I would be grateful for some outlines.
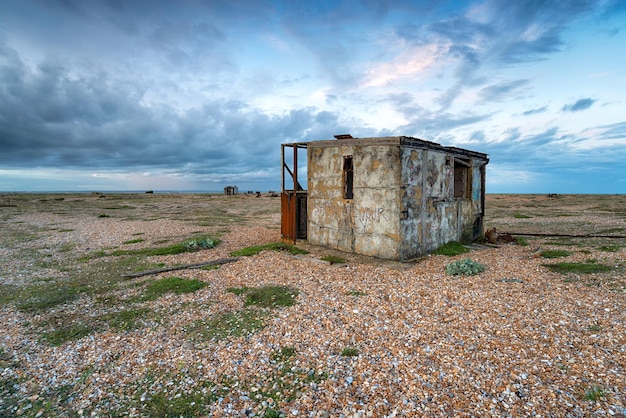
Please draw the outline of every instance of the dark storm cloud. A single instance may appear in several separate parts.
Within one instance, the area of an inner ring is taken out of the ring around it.
[[[338,116],[330,112],[319,112],[313,107],[290,110],[280,115],[267,115],[243,102],[232,100],[214,100],[182,112],[166,105],[143,105],[142,98],[146,86],[132,84],[101,71],[91,75],[76,76],[62,62],[45,61],[33,70],[24,65],[15,51],[3,45],[0,49],[0,141],[2,148],[0,163],[5,167],[56,167],[94,169],[139,169],[163,167],[180,167],[197,162],[198,172],[219,171],[226,173],[274,167],[278,146],[282,142],[303,141],[311,132],[328,135],[338,123]]]
[[[575,102],[576,103],[564,105],[562,108],[563,111],[572,112],[576,112],[580,111],[585,110],[591,107],[595,101],[596,100],[594,100],[590,98],[583,98],[585,99],[580,99]]]

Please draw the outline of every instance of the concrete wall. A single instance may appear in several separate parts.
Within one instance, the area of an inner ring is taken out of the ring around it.
[[[395,259],[399,258],[399,243],[401,239],[399,227],[399,201],[397,197],[400,189],[399,161],[400,146],[377,145],[365,146],[342,145],[338,142],[337,146],[329,147],[308,146],[308,239],[309,243],[382,258]],[[343,199],[343,158],[350,155],[353,159],[353,199]]]
[[[450,241],[472,237],[477,217],[482,228],[482,187],[480,165],[488,161],[461,155],[465,160],[471,158],[471,196],[464,198],[454,198],[454,149],[441,147],[406,145],[399,136],[372,141],[346,140],[313,142],[308,144],[308,239],[310,243],[376,257],[405,261],[427,253]],[[344,155],[353,157],[353,199],[344,199],[343,163]]]

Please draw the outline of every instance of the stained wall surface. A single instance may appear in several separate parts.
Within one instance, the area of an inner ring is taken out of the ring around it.
[[[429,146],[414,146],[403,142],[401,137],[390,137],[377,141],[325,141],[308,145],[308,239],[310,243],[376,257],[405,261],[427,253],[450,241],[473,237],[478,229],[482,234],[482,186],[480,166],[486,164],[488,160],[455,154],[451,149],[439,146],[436,150]],[[465,197],[454,197],[454,157],[461,157],[469,164],[467,181],[471,184]],[[346,199],[344,195],[345,177],[343,162],[345,157],[353,157],[353,199]]]
[[[400,179],[398,162],[400,147],[383,145],[361,146],[347,146],[325,147],[308,146],[308,239],[310,243],[376,257],[394,259],[399,257],[398,244],[401,240],[399,226],[399,201],[397,197],[400,187]],[[353,199],[344,199],[344,184],[343,161],[346,156],[352,156],[353,166]]]

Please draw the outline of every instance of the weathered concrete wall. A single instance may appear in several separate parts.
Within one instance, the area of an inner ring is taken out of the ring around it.
[[[308,239],[310,243],[371,256],[394,259],[399,258],[399,244],[401,240],[399,226],[399,201],[397,197],[400,189],[400,179],[398,163],[400,146],[373,145],[369,146],[337,146],[329,147],[309,146],[308,151]],[[353,199],[343,199],[343,158],[350,155],[353,159]]]
[[[424,151],[419,149],[403,148],[401,152],[401,181],[403,185],[402,192],[400,196],[401,203],[400,208],[400,232],[402,239],[400,243],[399,254],[399,260],[407,260],[415,257],[421,254],[422,243],[423,225],[421,216],[422,210],[422,204],[424,197],[422,185],[423,181],[423,167]]]
[[[480,165],[488,161],[485,154],[475,153],[452,148],[404,137],[378,138],[312,142],[308,144],[308,239],[310,243],[371,256],[405,261],[427,253],[450,241],[473,237],[477,224],[482,226],[482,186]],[[455,197],[454,156],[470,162],[471,195],[466,198]],[[353,156],[353,199],[344,199],[343,156]]]
[[[407,260],[427,253],[450,241],[456,241],[472,237],[472,230],[477,217],[481,212],[481,175],[478,163],[472,167],[472,199],[454,198],[454,179],[453,154],[423,149],[404,148],[402,152],[402,182],[405,186],[401,199],[401,210],[400,225],[402,240],[400,247],[400,260]]]
[[[457,239],[457,214],[455,200],[453,196],[454,170],[449,161],[449,155],[441,152],[423,149],[425,165],[424,177],[422,182],[423,196],[420,216],[423,226],[420,246],[417,255],[424,254],[435,249],[444,243]]]

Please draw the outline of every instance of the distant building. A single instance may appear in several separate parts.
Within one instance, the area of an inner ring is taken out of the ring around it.
[[[224,189],[224,194],[227,195],[237,195],[238,193],[238,187],[236,186],[226,186]]]
[[[487,154],[456,148],[405,136],[370,138],[353,138],[349,135],[342,135],[335,139],[282,145],[282,168],[281,231],[284,238],[289,240],[306,239],[309,243],[375,257],[405,261],[427,253],[450,241],[475,238],[483,235],[486,166],[489,162]],[[306,148],[307,182],[306,190],[298,181],[298,152]],[[287,147],[293,149],[292,167],[285,163]],[[285,189],[285,181],[288,177],[293,180],[293,189]]]

